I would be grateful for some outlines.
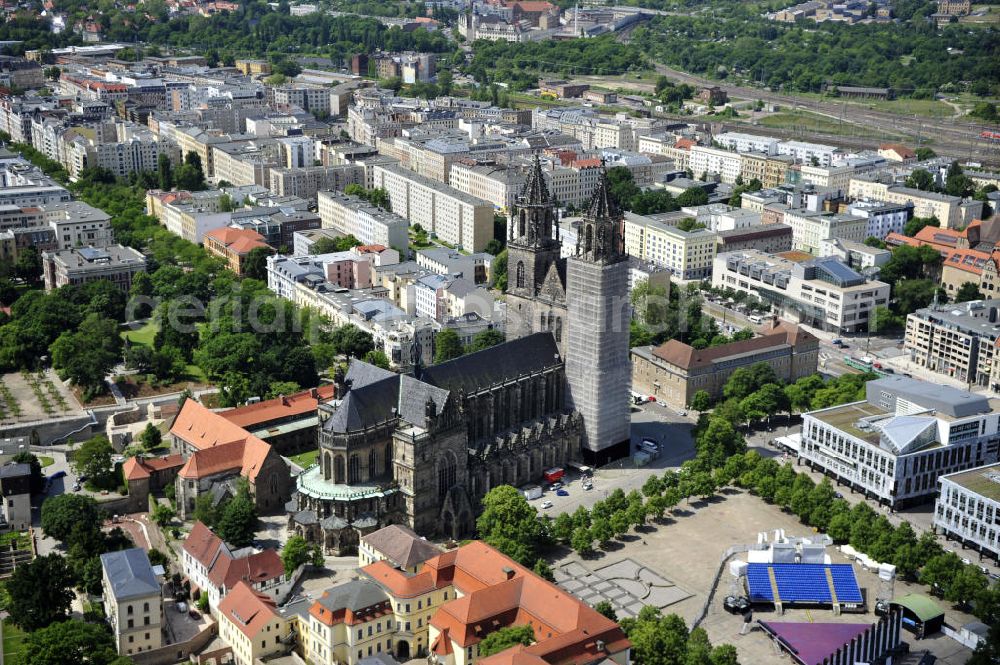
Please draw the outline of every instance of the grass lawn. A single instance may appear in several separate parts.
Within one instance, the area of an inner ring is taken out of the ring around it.
[[[25,632],[11,622],[5,620],[3,623],[3,654],[5,663],[13,663],[18,660],[22,649],[22,643],[26,635]]]
[[[158,326],[152,321],[150,321],[142,327],[136,330],[128,330],[121,333],[122,338],[127,340],[133,344],[140,344],[148,346],[152,345],[155,335],[158,330]]]
[[[54,458],[47,456],[38,456],[38,459],[42,468],[50,466],[54,463]]]
[[[30,540],[28,532],[11,531],[0,535],[0,547],[8,548],[11,542],[17,542],[17,549],[30,549]]]
[[[301,453],[288,458],[302,468],[307,468],[313,464],[315,464],[318,458],[319,451],[317,449]]]

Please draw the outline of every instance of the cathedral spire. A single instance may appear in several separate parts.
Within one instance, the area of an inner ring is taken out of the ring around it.
[[[606,170],[602,161],[601,174],[596,188],[586,208],[580,230],[577,237],[576,256],[600,263],[613,263],[625,258],[623,235],[623,215],[615,198],[611,192]]]
[[[522,205],[547,205],[551,202],[541,165],[539,155],[535,153],[531,169],[527,180],[522,190],[520,197]]]

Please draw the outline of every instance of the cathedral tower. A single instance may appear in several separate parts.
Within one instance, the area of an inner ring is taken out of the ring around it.
[[[629,360],[630,314],[627,255],[624,250],[623,216],[609,191],[606,173],[602,170],[600,181],[587,207],[578,233],[575,254],[567,260],[566,299],[568,310],[567,342],[564,354],[569,392],[569,405],[582,415],[584,424],[583,455],[588,461],[598,464],[630,454],[630,364]]]
[[[520,338],[535,332],[553,332],[561,355],[565,357],[565,346],[567,317],[566,302],[566,261],[559,256],[561,247],[554,203],[549,193],[540,161],[536,155],[528,178],[511,211],[508,223],[508,267],[506,335],[508,340]]]

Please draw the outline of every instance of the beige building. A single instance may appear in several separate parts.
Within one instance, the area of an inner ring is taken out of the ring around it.
[[[119,245],[112,245],[103,248],[85,247],[74,249],[42,253],[43,274],[46,290],[51,290],[68,285],[77,285],[98,280],[109,281],[125,293],[129,292],[133,278],[137,273],[146,271],[146,259],[141,253],[132,248]]]
[[[786,209],[783,216],[783,223],[792,227],[793,241],[793,249],[819,255],[823,240],[834,238],[861,243],[867,238],[867,218],[824,211]]]
[[[770,155],[765,153],[747,152],[741,154],[741,171],[743,182],[748,183],[755,179],[761,182],[764,188],[776,187],[785,183],[789,167],[794,164],[794,157],[779,155]]]
[[[995,386],[1000,383],[1000,377],[994,378],[994,359],[997,342],[1000,337],[999,300],[985,300],[920,309],[907,316],[904,348],[911,362],[935,372],[960,380],[970,385],[985,386]]]
[[[231,648],[234,661],[238,665],[253,665],[259,660],[275,654],[282,654],[289,651],[282,640],[290,635],[287,620],[277,611],[274,599],[265,594],[255,592],[246,582],[240,581],[225,597],[219,604],[219,637]]]
[[[160,584],[153,571],[146,553],[141,547],[106,553],[101,555],[103,595],[105,614],[115,640],[118,653],[124,657],[160,648],[163,644],[162,629],[164,623]]]
[[[269,175],[269,190],[277,196],[296,196],[309,200],[316,200],[318,192],[330,190],[342,191],[350,184],[366,185],[365,167],[361,165],[346,164],[333,166],[315,166],[296,168],[271,168]]]
[[[720,398],[726,381],[739,368],[748,368],[758,363],[767,363],[782,381],[792,382],[816,372],[819,349],[818,338],[794,324],[777,323],[758,337],[700,350],[676,340],[670,340],[659,347],[645,346],[631,349],[633,390],[647,394],[678,408],[686,408],[697,391],[704,390],[714,399]]]
[[[630,255],[644,261],[649,261],[669,269],[676,280],[683,280],[703,279],[710,276],[718,241],[718,235],[704,228],[688,231],[681,230],[674,225],[655,218],[627,213],[625,217],[624,228],[625,250]]]
[[[873,200],[899,204],[913,203],[913,216],[922,218],[936,217],[944,228],[961,228],[964,224],[961,197],[954,196],[893,185],[862,178],[851,178],[848,193],[852,199]]]
[[[406,219],[394,213],[383,210],[358,197],[335,191],[320,191],[317,196],[318,202],[318,213],[321,219],[323,228],[332,229],[344,235],[352,235],[365,245],[378,245],[405,250],[408,246],[408,223]]]
[[[444,242],[474,252],[482,251],[493,236],[493,205],[487,201],[467,195],[449,186],[409,171],[403,167],[391,165],[376,165],[373,169],[374,188],[384,188],[388,191],[393,212],[407,218],[411,226],[418,224]]]

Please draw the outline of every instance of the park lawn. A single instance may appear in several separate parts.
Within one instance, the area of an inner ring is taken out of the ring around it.
[[[47,456],[38,456],[39,463],[43,469],[54,464],[54,458]]]
[[[121,335],[123,339],[127,339],[131,344],[139,344],[147,346],[152,346],[155,336],[158,331],[158,327],[155,322],[150,321],[141,328],[134,330],[123,331]]]
[[[5,663],[13,663],[18,661],[21,653],[23,640],[27,634],[14,624],[4,619],[3,624],[3,654]]]
[[[289,457],[289,459],[302,468],[307,468],[316,463],[318,458],[319,450],[315,449]]]

